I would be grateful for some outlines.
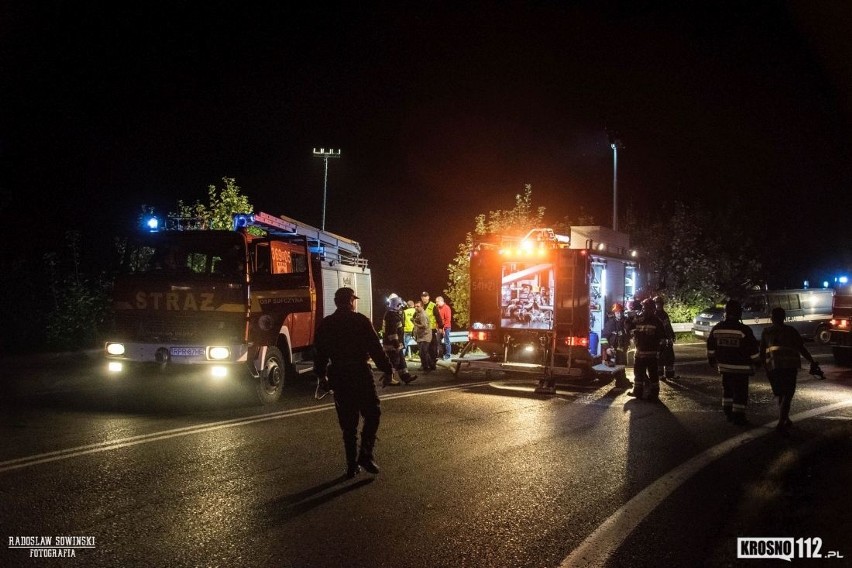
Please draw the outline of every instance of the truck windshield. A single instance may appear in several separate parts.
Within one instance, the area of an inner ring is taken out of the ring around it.
[[[128,242],[124,257],[123,272],[134,274],[143,273],[167,275],[206,275],[228,277],[237,277],[245,274],[245,252],[242,238],[239,234],[228,231],[186,231],[155,233]]]

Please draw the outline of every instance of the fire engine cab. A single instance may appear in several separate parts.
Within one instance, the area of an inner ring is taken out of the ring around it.
[[[284,382],[309,369],[315,330],[322,318],[335,310],[333,296],[338,287],[351,286],[360,298],[357,309],[370,318],[372,306],[371,274],[357,242],[285,217],[261,213],[234,215],[233,230],[192,230],[193,224],[175,218],[163,231],[154,223],[127,244],[122,273],[116,280],[113,293],[114,331],[104,347],[110,373],[125,374],[146,367],[198,369],[220,379],[230,375],[253,378],[259,401],[269,404],[280,399]]]
[[[470,316],[469,341],[455,360],[457,373],[468,368],[494,369],[535,374],[540,377],[538,392],[554,392],[556,377],[579,379],[612,378],[625,370],[623,365],[610,366],[602,363],[601,333],[608,314],[608,306],[633,300],[637,290],[638,267],[635,253],[629,250],[629,236],[601,226],[572,226],[570,236],[559,235],[546,228],[533,229],[522,238],[500,237],[475,243],[470,262]]]

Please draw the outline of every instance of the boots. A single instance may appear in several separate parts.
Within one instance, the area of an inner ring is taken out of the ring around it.
[[[401,378],[403,383],[408,384],[412,382],[417,379],[417,375],[412,375],[409,373],[405,373],[401,375]]]
[[[382,375],[381,382],[383,388],[389,386],[398,386],[402,383],[397,379],[396,379],[392,373],[390,374],[386,373]]]
[[[375,439],[365,439],[362,435],[360,454],[357,460],[357,465],[361,466],[366,471],[374,475],[379,474],[379,468],[374,458],[373,453]]]

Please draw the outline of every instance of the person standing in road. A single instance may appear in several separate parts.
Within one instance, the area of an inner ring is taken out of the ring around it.
[[[656,306],[652,299],[647,299],[642,302],[642,313],[628,323],[627,328],[632,333],[636,346],[636,352],[634,364],[634,389],[627,395],[640,399],[657,400],[659,395],[658,355],[660,343],[663,337],[663,324],[655,314]]]
[[[352,288],[344,287],[335,291],[334,300],[337,310],[323,319],[317,329],[315,341],[316,353],[314,369],[321,390],[333,390],[337,416],[342,433],[347,464],[346,476],[350,478],[357,476],[361,467],[373,474],[379,474],[379,469],[374,456],[374,448],[381,415],[379,399],[376,392],[374,378],[367,358],[371,358],[381,371],[389,374],[393,372],[393,368],[369,319],[355,310],[358,298]],[[360,417],[363,417],[359,452],[357,436]]]
[[[431,370],[437,369],[435,365],[438,355],[438,330],[443,328],[443,323],[440,319],[440,314],[435,303],[430,300],[430,294],[424,290],[421,294],[421,301],[424,311],[429,319],[432,336],[429,346],[429,359],[432,365]],[[421,360],[422,362],[422,353]]]
[[[777,399],[780,411],[779,421],[775,430],[785,436],[793,422],[789,419],[790,406],[796,387],[798,369],[802,366],[800,356],[810,362],[810,374],[823,378],[824,376],[818,364],[806,348],[799,332],[791,326],[784,324],[786,312],[782,307],[776,307],[771,310],[771,325],[763,330],[760,343],[760,359],[764,363],[773,393]]]
[[[760,361],[759,344],[750,328],[739,321],[742,316],[742,306],[738,300],[729,300],[725,307],[725,319],[714,326],[708,336],[707,347],[708,363],[721,374],[723,387],[722,409],[729,421],[739,425],[749,424],[745,414],[748,397],[749,378],[754,374],[754,368]]]
[[[411,341],[417,342],[414,339],[414,328],[413,319],[415,311],[414,306],[414,300],[407,300],[406,305],[403,311],[404,333],[404,349],[406,360],[410,359],[412,350]]]
[[[383,388],[390,385],[397,386],[403,383],[408,384],[418,377],[409,373],[403,353],[403,345],[404,337],[402,308],[406,305],[395,293],[388,298],[388,307],[384,315],[382,341],[383,347],[392,365],[399,375],[399,379],[395,378],[393,374],[383,374],[381,381]]]
[[[435,300],[437,310],[438,310],[442,324],[441,337],[442,335],[443,353],[442,357],[445,361],[451,359],[452,350],[452,346],[450,337],[451,327],[452,311],[449,305],[446,304],[442,296],[438,296]]]
[[[660,379],[666,380],[675,378],[675,372],[674,367],[675,357],[673,345],[675,339],[675,335],[670,317],[664,309],[665,302],[663,296],[657,296],[653,299],[656,306],[656,314],[663,324],[663,339],[660,346],[658,371]]]
[[[434,362],[431,358],[429,349],[432,337],[432,331],[428,316],[424,310],[422,302],[415,302],[414,329],[415,336],[418,344],[422,370],[427,373],[435,369]]]

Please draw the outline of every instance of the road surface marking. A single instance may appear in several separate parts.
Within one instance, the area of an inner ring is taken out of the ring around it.
[[[778,421],[774,421],[750,430],[716,445],[676,467],[656,480],[636,495],[612,514],[560,563],[560,568],[589,567],[604,566],[611,556],[629,535],[659,504],[673,493],[682,484],[706,466],[744,444],[755,440],[774,431],[774,424]],[[802,412],[790,417],[794,422],[822,415],[852,405],[852,399]]]
[[[0,462],[0,473],[51,462],[153,442],[179,437],[243,426],[256,423],[327,411],[335,407],[333,403],[327,403],[322,405],[305,407],[263,414],[245,418],[239,418],[178,428],[145,434],[109,441],[85,445],[12,459]],[[481,382],[436,387],[409,392],[389,394],[379,397],[383,400],[402,398],[484,385],[488,382]]]

